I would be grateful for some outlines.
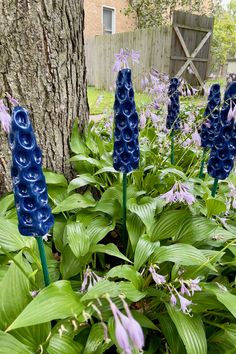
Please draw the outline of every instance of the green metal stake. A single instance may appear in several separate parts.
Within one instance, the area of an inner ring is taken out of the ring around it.
[[[43,273],[45,286],[48,286],[50,283],[49,273],[48,270],[46,258],[46,254],[45,251],[42,237],[35,237],[37,241],[41,262]]]
[[[127,199],[127,174],[125,173],[123,173],[123,199],[122,216],[122,234],[124,245],[126,244],[126,217]]]
[[[174,129],[172,129],[170,134],[171,138],[171,163],[173,166],[174,162]]]
[[[212,197],[215,197],[217,192],[218,182],[218,178],[215,178],[214,181],[211,193]]]
[[[207,148],[205,148],[204,147],[203,152],[201,163],[199,175],[199,179],[200,177],[202,180],[203,174],[203,172],[205,161],[207,150]]]

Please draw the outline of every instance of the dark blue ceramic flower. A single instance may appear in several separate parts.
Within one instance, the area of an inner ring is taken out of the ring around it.
[[[210,89],[210,92],[208,97],[208,101],[206,109],[204,113],[204,116],[206,119],[202,125],[200,134],[201,140],[201,146],[205,148],[209,148],[213,146],[213,143],[216,131],[220,116],[220,105],[221,101],[220,86],[219,84],[213,84]]]
[[[236,103],[236,82],[232,82],[228,87],[225,92],[224,99],[224,103],[222,108],[219,122],[217,127],[213,145],[208,163],[208,173],[214,178],[223,179],[227,178],[231,171],[234,165],[234,158],[236,155],[236,124],[234,119],[229,119],[228,115],[231,106],[235,107]]]
[[[11,129],[9,137],[9,142],[12,153],[12,162],[11,173],[13,184],[13,188],[18,217],[18,224],[19,232],[25,236],[43,236],[48,233],[54,221],[48,201],[47,186],[46,188],[45,178],[42,171],[42,154],[40,149],[37,144],[33,129],[27,111],[23,108],[19,106],[14,108],[12,116]]]
[[[179,96],[180,94],[178,90],[179,85],[180,83],[178,79],[176,78],[171,78],[169,87],[168,91],[168,95],[170,99],[170,103],[168,105],[168,113],[166,121],[166,128],[168,129],[179,130],[180,128],[179,112],[180,112]]]
[[[114,117],[115,121],[114,134],[114,141],[113,164],[114,168],[118,171],[125,173],[131,172],[133,170],[138,168],[140,155],[138,137],[138,115],[135,108],[134,93],[131,78],[131,70],[126,68],[119,71],[116,83],[116,88],[114,108]]]

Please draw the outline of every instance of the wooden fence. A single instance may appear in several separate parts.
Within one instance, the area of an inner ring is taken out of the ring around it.
[[[140,52],[140,65],[135,65],[132,69],[132,75],[134,86],[139,91],[141,87],[141,79],[151,68],[155,68],[172,76],[181,76],[194,85],[198,84],[202,85],[207,76],[207,65],[209,60],[210,42],[212,34],[213,24],[213,19],[206,16],[199,16],[188,13],[176,11],[173,17],[173,25],[139,30],[132,32],[120,33],[112,35],[97,36],[93,39],[85,40],[85,49],[88,85],[94,86],[100,89],[108,89],[114,85],[116,75],[112,70],[115,60],[114,54],[119,52],[121,48],[133,49]],[[188,68],[192,70],[192,77],[189,76]]]

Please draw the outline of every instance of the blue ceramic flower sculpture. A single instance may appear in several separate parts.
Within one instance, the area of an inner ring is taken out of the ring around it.
[[[138,137],[138,116],[135,105],[133,88],[131,78],[131,70],[126,68],[119,71],[116,83],[116,87],[114,109],[114,120],[115,118],[114,137],[113,166],[116,170],[124,173],[128,173],[138,168],[140,155]]]
[[[178,88],[180,84],[179,80],[176,78],[171,78],[169,87],[168,91],[168,95],[170,99],[170,103],[168,105],[168,113],[166,121],[166,127],[167,129],[178,130],[180,129],[180,122],[179,115],[180,109],[179,98],[180,92],[179,94]]]
[[[214,178],[221,179],[223,180],[228,177],[234,165],[234,159],[236,155],[236,124],[234,119],[229,119],[228,114],[231,106],[235,108],[236,102],[236,82],[232,82],[228,87],[225,92],[224,99],[224,103],[221,112],[221,114],[214,141],[212,149],[210,154],[210,158],[208,162],[208,173]]]
[[[11,173],[13,184],[13,188],[18,217],[18,224],[19,232],[25,236],[43,236],[48,233],[54,221],[48,201],[47,186],[46,188],[45,178],[42,171],[42,154],[40,149],[37,145],[35,136],[29,117],[28,112],[23,108],[18,106],[14,108],[12,116],[11,129],[9,137],[9,142],[12,153],[12,162]]]
[[[213,143],[216,131],[220,116],[220,105],[221,101],[220,86],[219,84],[213,84],[210,89],[210,92],[208,97],[208,101],[206,109],[204,113],[204,116],[206,119],[202,125],[200,134],[201,140],[201,146],[205,148],[211,148],[213,145]]]

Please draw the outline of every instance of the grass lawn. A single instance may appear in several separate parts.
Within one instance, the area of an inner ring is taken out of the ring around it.
[[[103,90],[97,89],[93,87],[88,87],[87,91],[90,110],[90,115],[98,115],[103,113],[107,109],[113,109],[114,99],[114,92]],[[144,93],[136,92],[135,95],[135,101],[138,112],[146,105],[151,102],[151,98],[148,94]],[[181,102],[185,103],[189,103],[191,102],[194,106],[199,105],[204,105],[207,101],[207,96],[192,96],[190,97],[181,97]],[[209,80],[206,82],[206,86],[209,87],[214,83],[220,83],[222,90],[222,95],[225,88],[225,79],[219,79],[217,80]],[[96,103],[100,95],[103,97],[100,103]]]

